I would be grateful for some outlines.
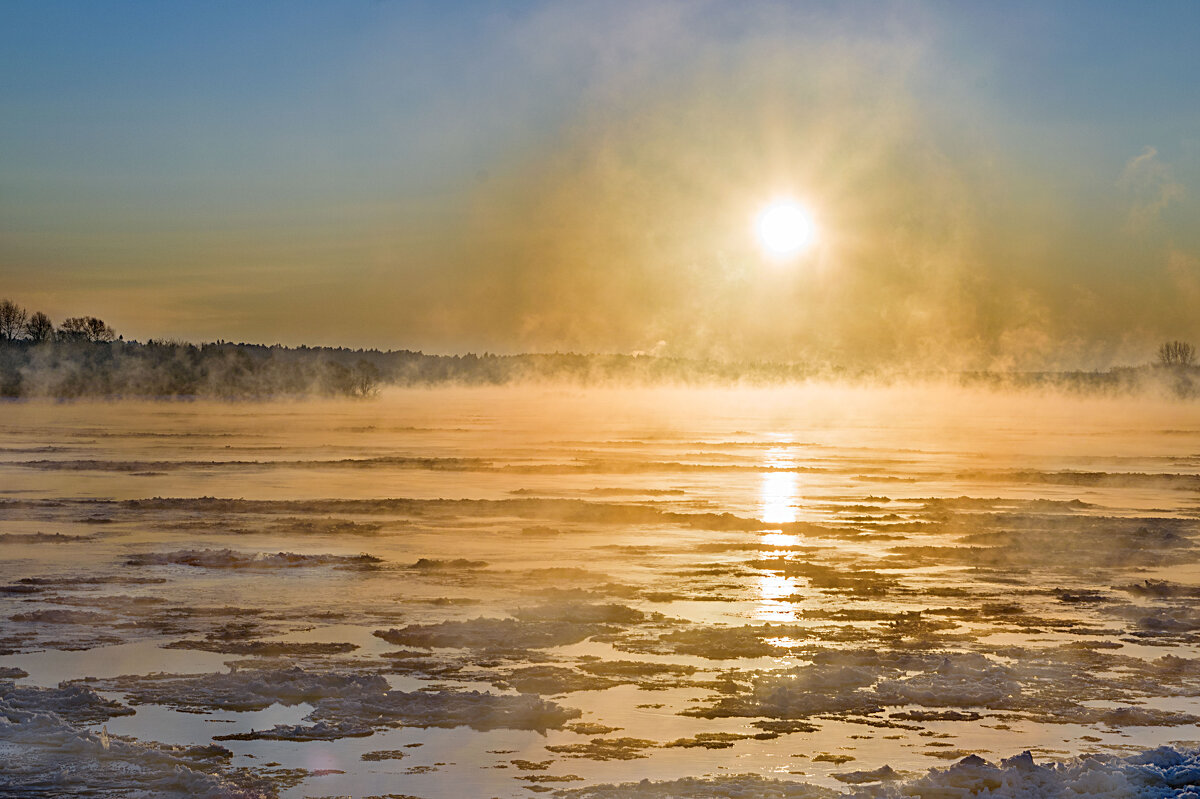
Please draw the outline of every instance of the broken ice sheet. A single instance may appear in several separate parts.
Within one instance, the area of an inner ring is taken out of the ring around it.
[[[1197,440],[1153,431],[1188,428],[1185,418],[1117,436],[1108,426],[1048,428],[1036,414],[1009,419],[1013,447],[983,456],[979,417],[936,421],[921,431],[857,417],[815,427],[795,403],[768,420],[753,403],[733,403],[719,417],[655,412],[652,426],[613,421],[621,435],[576,415],[570,436],[519,429],[481,394],[457,404],[421,406],[438,423],[379,422],[383,406],[237,408],[176,406],[98,422],[82,407],[48,410],[76,420],[31,447],[73,444],[63,458],[95,464],[272,460],[305,466],[165,468],[153,479],[123,470],[10,468],[2,476],[34,473],[40,490],[0,501],[6,560],[0,564],[0,616],[6,620],[1,665],[22,686],[56,688],[62,678],[136,676],[129,684],[81,684],[139,713],[99,722],[152,741],[155,726],[173,744],[211,745],[213,736],[251,734],[256,739],[227,741],[236,768],[275,760],[326,774],[282,791],[290,796],[411,794],[427,797],[530,795],[529,787],[570,789],[570,783],[515,784],[509,759],[549,764],[544,774],[610,786],[638,777],[720,795],[798,770],[825,788],[844,792],[883,768],[924,774],[937,752],[978,752],[993,760],[1035,743],[1062,756],[1186,739],[1198,713],[1198,631],[1189,604],[1200,585],[1188,480],[1172,477]],[[266,693],[262,710],[219,710],[201,696],[221,683],[183,673],[223,673],[229,660],[248,673],[287,674],[295,666],[329,693],[302,702]],[[498,717],[529,728],[549,705],[584,714],[546,730],[408,725],[413,721]],[[636,760],[591,760],[545,749],[624,738],[651,742]],[[140,425],[201,426],[222,435],[181,439],[135,435]],[[417,753],[391,765],[358,754],[386,750]],[[857,758],[850,764],[811,761],[820,752]],[[383,675],[389,689],[347,681]],[[461,700],[475,689],[503,700]],[[1143,456],[1136,463],[1123,451],[1132,439]],[[454,417],[466,407],[485,424]],[[371,632],[398,631],[392,644]],[[380,562],[356,564],[363,551]]]
[[[15,796],[38,794],[82,795],[93,794],[114,796],[151,794],[166,797],[264,795],[264,790],[275,793],[267,776],[239,773],[230,768],[231,751],[219,746],[164,746],[114,738],[102,729],[99,733],[87,732],[81,725],[108,719],[130,711],[117,703],[102,699],[89,689],[78,686],[55,689],[18,689],[0,682],[0,752],[5,766],[0,769],[0,792]]]
[[[397,691],[380,674],[344,672],[313,672],[295,668],[283,670],[236,669],[226,673],[188,676],[155,674],[141,677],[132,676],[93,682],[98,687],[124,693],[133,704],[154,703],[187,710],[259,710],[277,702],[288,706],[305,702],[314,708],[306,718],[307,726],[293,725],[262,732],[260,737],[288,740],[323,740],[370,735],[375,729],[394,726],[437,727],[467,726],[481,730],[500,728],[542,731],[560,727],[581,714],[577,711],[528,695],[506,696],[474,691]]]

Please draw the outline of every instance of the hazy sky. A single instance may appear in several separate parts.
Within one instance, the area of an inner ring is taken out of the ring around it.
[[[98,314],[129,338],[170,337],[464,351],[574,350],[774,358],[842,363],[897,361],[955,366],[1094,366],[1147,360],[1165,338],[1200,340],[1200,2],[513,2],[7,2],[0,4],[0,294],[53,316]],[[779,195],[805,202],[818,224],[818,247],[785,263],[763,256],[752,232],[755,213]]]

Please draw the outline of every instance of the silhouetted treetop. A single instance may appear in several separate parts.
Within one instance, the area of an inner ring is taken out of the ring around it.
[[[36,343],[51,341],[54,336],[54,327],[52,322],[48,316],[44,313],[39,311],[31,315],[25,326],[25,333],[29,340]]]
[[[98,318],[89,316],[69,318],[64,321],[60,327],[60,334],[69,339],[81,339],[93,342],[113,341],[116,337],[115,331]]]
[[[0,303],[0,340],[7,341],[13,341],[24,335],[27,318],[27,311],[10,300],[4,298]]]
[[[1166,366],[1191,366],[1195,360],[1196,350],[1192,344],[1180,341],[1171,341],[1161,345],[1158,352],[1158,359],[1160,364]]]

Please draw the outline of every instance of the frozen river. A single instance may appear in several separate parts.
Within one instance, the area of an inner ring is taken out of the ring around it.
[[[0,406],[0,692],[0,795],[196,795],[404,797],[816,796],[855,791],[915,791],[911,786],[1032,773],[1048,785],[1089,785],[1083,795],[1169,795],[1194,768],[1200,716],[1200,406],[1174,400],[1077,398],[926,387],[588,390],[550,387],[392,391],[373,401],[248,403],[8,403]],[[922,776],[975,755],[994,764],[1028,750],[1036,763],[1070,761],[1053,772],[1017,759],[998,769],[969,759],[954,775]],[[642,779],[668,784],[615,788]]]

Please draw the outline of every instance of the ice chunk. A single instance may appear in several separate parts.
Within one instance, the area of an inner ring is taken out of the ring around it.
[[[488,566],[487,561],[472,560],[460,558],[447,560],[441,559],[421,558],[406,568],[414,570],[428,572],[475,570],[484,568]]]
[[[554,694],[585,690],[601,690],[617,684],[615,680],[594,675],[581,673],[569,668],[547,665],[539,665],[515,669],[507,678],[495,681],[505,687],[510,687],[522,693],[543,694]]]
[[[167,747],[112,738],[105,732],[90,733],[66,721],[57,711],[76,712],[77,705],[56,692],[32,690],[23,696],[25,707],[18,707],[6,698],[0,698],[0,745],[3,749],[3,765],[0,769],[0,795],[17,797],[34,796],[118,796],[132,799],[180,799],[195,797],[203,799],[264,799],[275,791],[263,780],[228,771],[230,751],[218,746],[194,747]]]
[[[296,658],[325,656],[343,654],[359,648],[353,643],[326,642],[250,641],[200,640],[183,639],[162,645],[166,649],[188,649],[238,655],[245,655],[259,657],[285,657]]]
[[[559,728],[582,713],[530,695],[505,696],[475,691],[393,691],[381,675],[344,672],[315,672],[293,668],[285,669],[244,670],[195,676],[159,675],[120,678],[105,682],[110,688],[127,691],[132,702],[163,704],[188,710],[259,710],[276,703],[288,705],[308,703],[315,709],[304,719],[311,724],[276,728],[249,737],[289,740],[329,739],[369,734],[372,729],[396,726],[439,727],[469,726],[479,730],[503,728],[542,731]]]
[[[936,669],[902,679],[883,680],[874,688],[880,701],[889,705],[915,704],[930,707],[962,707],[983,706],[995,708],[1008,706],[1012,697],[1021,694],[1021,687],[1006,667],[992,663],[980,655],[961,654],[946,657]]]
[[[836,779],[844,783],[853,785],[874,782],[888,782],[901,779],[902,775],[894,770],[887,764],[877,769],[869,771],[861,771],[838,773],[831,775]]]
[[[557,620],[533,621],[480,617],[471,620],[409,625],[402,628],[376,631],[374,635],[390,643],[423,648],[463,648],[501,650],[553,647],[575,643],[612,628],[599,624]]]
[[[320,721],[314,724],[278,725],[268,730],[252,730],[248,732],[213,736],[213,741],[241,741],[264,740],[289,741],[326,741],[349,737],[362,737],[371,735],[374,731],[372,727],[331,724],[325,721]]]
[[[759,733],[755,734],[720,732],[709,732],[707,733],[700,733],[688,738],[680,738],[663,745],[669,748],[690,748],[725,749],[733,747],[737,741],[752,739],[767,739],[779,736],[771,733]]]
[[[1183,585],[1161,580],[1146,579],[1141,583],[1130,584],[1116,587],[1120,589],[1136,595],[1160,598],[1193,598],[1200,597],[1200,586]]]
[[[346,672],[315,672],[292,668],[283,670],[267,669],[242,669],[229,672],[198,675],[168,675],[130,676],[98,681],[93,683],[112,690],[126,691],[130,701],[139,704],[161,704],[186,710],[262,710],[276,703],[291,705],[307,702],[313,704],[326,699],[359,697],[388,691],[387,680],[378,674],[361,674]]]
[[[882,782],[840,793],[806,783],[771,780],[755,775],[733,775],[710,778],[688,778],[671,781],[598,785],[556,792],[557,799],[730,799],[737,797],[804,799],[851,797],[858,799],[970,799],[984,795],[992,799],[1047,799],[1052,796],[1076,799],[1159,799],[1200,796],[1200,750],[1180,750],[1164,747],[1125,758],[1103,755],[1085,757],[1038,766],[1028,751],[995,765],[973,754],[947,768],[933,769],[923,775],[908,780],[887,766],[871,771],[851,772],[833,775],[849,785]]]
[[[105,721],[115,716],[132,715],[135,710],[118,702],[103,698],[90,688],[77,684],[65,684],[53,689],[19,686],[7,681],[0,681],[0,701],[13,710],[35,710],[52,712],[69,722],[81,724]]]
[[[202,549],[198,550],[179,550],[170,552],[134,554],[124,562],[131,566],[182,565],[205,568],[243,568],[266,569],[329,565],[368,566],[381,562],[379,558],[365,554],[346,556],[327,554],[307,555],[288,552],[247,554],[228,549]]]
[[[105,614],[89,611],[54,609],[45,609],[15,614],[9,618],[14,621],[42,624],[93,624],[110,621],[113,617]]]
[[[767,673],[756,678],[749,693],[736,694],[720,698],[713,707],[686,711],[686,715],[708,718],[735,716],[745,717],[798,718],[823,713],[851,711],[861,713],[870,713],[881,709],[878,698],[868,691],[858,690],[874,683],[879,675],[873,670],[855,667],[813,665],[782,672]]]
[[[651,740],[627,737],[617,738],[593,738],[587,743],[552,745],[546,747],[547,751],[573,758],[580,758],[601,761],[638,759],[647,757],[643,750],[657,747],[656,743]]]
[[[555,792],[557,799],[833,799],[839,795],[836,791],[804,783],[764,778],[756,774],[736,774],[712,778],[689,777],[667,782],[653,782],[645,780],[614,785],[599,785]]]
[[[594,604],[575,602],[562,602],[521,609],[514,612],[514,616],[523,621],[553,621],[592,624],[636,624],[645,620],[645,614],[635,609],[619,604]]]

